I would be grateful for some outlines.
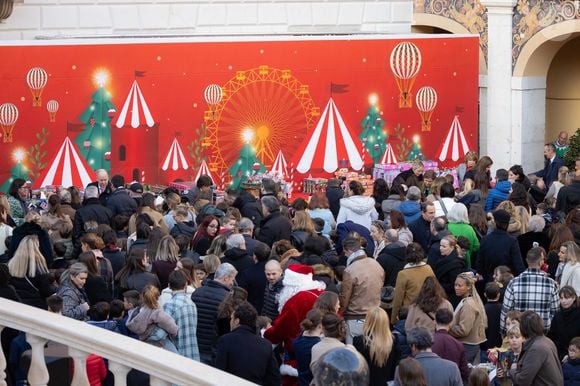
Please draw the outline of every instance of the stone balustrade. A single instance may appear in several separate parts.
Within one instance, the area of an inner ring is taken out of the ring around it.
[[[125,386],[128,372],[134,369],[150,374],[150,386],[185,385],[232,385],[241,386],[253,384],[244,380],[203,364],[128,337],[59,315],[8,300],[0,298],[0,332],[5,326],[26,332],[26,339],[32,349],[28,380],[30,386],[46,386],[50,377],[44,358],[44,347],[49,340],[68,346],[69,356],[74,360],[74,373],[71,386],[89,386],[86,371],[86,357],[90,354],[95,354],[108,359],[109,367],[115,378],[115,386]],[[6,360],[0,346],[0,386],[6,386],[5,376]]]

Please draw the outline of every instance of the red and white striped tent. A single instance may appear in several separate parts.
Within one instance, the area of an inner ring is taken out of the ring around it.
[[[177,138],[174,138],[166,157],[161,167],[163,171],[171,170],[176,171],[180,169],[187,170],[189,166],[178,141]]]
[[[457,161],[467,153],[470,149],[470,147],[463,132],[458,115],[455,115],[448,133],[444,142],[437,153],[437,159],[442,162],[448,160]]]
[[[144,123],[149,127],[153,127],[155,123],[149,108],[136,80],[134,81],[119,115],[116,124],[116,128],[121,128],[125,125],[130,109],[130,126],[133,128],[137,128]]]
[[[312,132],[302,151],[297,152],[300,158],[298,159],[296,170],[301,173],[315,172],[322,170],[329,173],[336,171],[339,167],[339,162],[346,160],[352,169],[359,170],[363,167],[363,161],[360,153],[362,146],[357,137],[353,136],[343,120],[337,107],[332,98],[330,98],[316,127]]]
[[[280,177],[285,179],[289,176],[287,168],[287,163],[283,154],[281,150],[280,149],[275,160],[271,168],[271,172]]]
[[[92,181],[90,172],[92,171],[84,159],[80,157],[69,137],[67,135],[56,156],[48,168],[47,167],[36,181],[36,187],[55,186],[62,186],[67,187],[71,186],[84,187]]]
[[[390,143],[387,143],[386,148],[380,163],[383,164],[397,164],[398,162],[393,149]]]
[[[217,183],[215,179],[213,177],[207,164],[205,159],[203,159],[201,164],[195,177],[193,181],[198,181],[198,180],[202,175],[206,175],[210,177],[214,183]]]

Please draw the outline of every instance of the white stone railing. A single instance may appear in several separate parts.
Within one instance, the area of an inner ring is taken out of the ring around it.
[[[0,298],[0,332],[5,326],[26,332],[26,339],[32,348],[31,361],[28,377],[29,385],[34,386],[46,385],[50,378],[44,358],[44,347],[48,340],[68,346],[69,356],[74,360],[74,373],[71,386],[89,386],[86,372],[86,358],[90,353],[109,359],[109,370],[115,375],[115,386],[125,386],[128,372],[134,369],[150,374],[150,386],[158,386],[181,385],[185,386],[196,385],[254,385],[249,382],[201,363],[119,334],[59,315],[8,300]],[[5,375],[6,361],[0,345],[0,386],[6,386]]]

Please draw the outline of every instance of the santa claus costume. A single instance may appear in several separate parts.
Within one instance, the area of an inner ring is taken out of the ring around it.
[[[283,365],[282,373],[287,375],[295,373],[297,377],[296,362],[292,345],[292,341],[299,336],[301,332],[300,323],[305,319],[306,315],[313,307],[315,302],[325,288],[325,283],[318,281],[312,279],[314,273],[312,267],[300,264],[292,264],[285,270],[283,282],[284,287],[279,296],[279,307],[280,313],[271,327],[264,332],[264,337],[275,344],[283,343],[286,355],[285,365],[292,366],[293,370]],[[285,385],[295,383],[298,379],[294,378],[294,382],[289,383],[287,378],[283,381]]]

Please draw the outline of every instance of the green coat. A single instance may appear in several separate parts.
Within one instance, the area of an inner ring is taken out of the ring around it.
[[[470,224],[460,223],[449,223],[448,228],[449,232],[457,238],[460,236],[464,236],[470,241],[471,245],[470,249],[467,252],[466,257],[467,267],[471,269],[471,256],[478,251],[480,247],[480,243],[474,230]]]

